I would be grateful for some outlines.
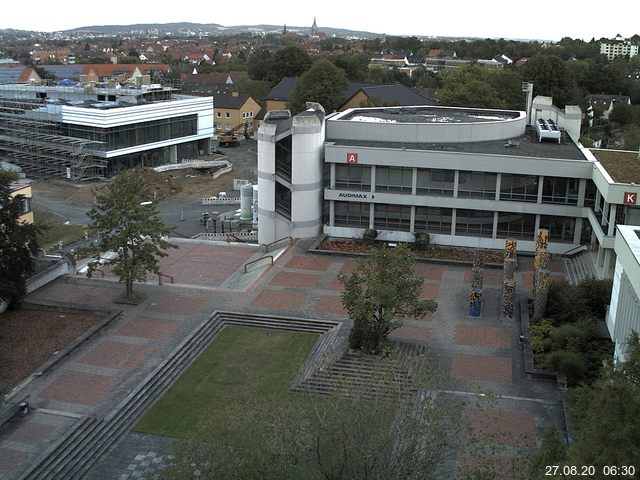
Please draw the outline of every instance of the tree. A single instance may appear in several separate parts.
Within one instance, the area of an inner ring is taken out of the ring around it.
[[[370,375],[364,376],[357,382],[344,382],[337,385],[333,395],[326,396],[290,394],[256,399],[253,404],[239,405],[223,415],[212,414],[190,438],[179,441],[173,463],[163,474],[163,478],[178,479],[205,478],[244,479],[286,479],[377,480],[406,479],[424,480],[445,477],[452,467],[455,452],[467,438],[466,420],[462,412],[464,405],[461,400],[439,402],[426,393],[406,394],[407,377],[398,371],[408,371],[422,393],[435,386],[438,369],[432,360],[422,356],[406,357],[371,358]],[[241,437],[238,432],[252,432]]]
[[[96,195],[96,204],[87,214],[92,221],[91,227],[102,238],[96,260],[90,264],[89,275],[99,267],[101,261],[114,266],[113,271],[125,285],[127,299],[133,299],[133,284],[137,281],[146,281],[148,272],[159,273],[159,257],[167,256],[164,250],[173,246],[163,238],[171,231],[163,223],[154,204],[146,201],[144,193],[144,179],[141,169],[124,170],[116,177],[106,193]],[[100,260],[100,252],[116,252],[118,256],[109,260]]]
[[[38,241],[38,228],[31,224],[21,223],[19,218],[23,212],[23,195],[11,196],[10,185],[15,178],[10,172],[0,169],[0,299],[15,304],[20,302],[26,294],[26,276],[35,270],[35,256],[39,248]]]
[[[306,102],[312,101],[320,103],[327,112],[333,112],[341,105],[344,100],[344,94],[348,84],[347,74],[324,57],[315,62],[309,70],[300,76],[291,95],[289,107],[294,114],[303,111],[306,107]]]
[[[350,347],[372,353],[378,353],[384,341],[390,332],[401,325],[401,319],[407,317],[423,318],[427,313],[436,311],[437,303],[432,300],[421,300],[420,296],[423,279],[413,275],[414,257],[406,246],[401,245],[395,248],[381,247],[372,249],[369,256],[359,261],[351,275],[339,274],[338,279],[346,287],[342,295],[342,302],[354,323],[349,339]]]

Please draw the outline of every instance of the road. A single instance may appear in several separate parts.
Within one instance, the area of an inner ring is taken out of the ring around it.
[[[210,212],[213,218],[213,212],[224,213],[239,209],[239,205],[201,206],[201,198],[188,198],[181,195],[177,195],[159,201],[157,207],[161,217],[166,225],[175,229],[175,236],[190,237],[204,230],[200,222],[203,212]],[[246,179],[253,183],[257,182],[257,146],[255,140],[247,140],[241,139],[237,147],[220,149],[227,157],[233,168],[231,172],[227,174],[234,178]],[[48,197],[39,192],[31,201],[35,208],[52,212],[62,216],[72,224],[86,224],[90,222],[86,214],[90,207],[85,205],[76,205]],[[239,195],[239,192],[226,192],[230,195]]]

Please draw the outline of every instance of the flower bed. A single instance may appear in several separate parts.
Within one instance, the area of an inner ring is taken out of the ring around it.
[[[414,251],[418,258],[426,258],[469,262],[473,262],[474,253],[475,249],[458,247],[431,246],[427,251]],[[358,239],[334,238],[327,238],[318,245],[318,249],[336,252],[351,253],[368,253],[371,248],[376,244],[366,244]],[[503,260],[503,252],[498,250],[483,249],[485,262],[502,264]]]

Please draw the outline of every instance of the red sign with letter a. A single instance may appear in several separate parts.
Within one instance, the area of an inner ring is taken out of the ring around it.
[[[358,164],[358,153],[347,153],[347,163],[350,164]]]
[[[625,192],[624,195],[624,204],[627,205],[636,205],[637,203],[637,198],[638,194],[637,193],[629,192]]]

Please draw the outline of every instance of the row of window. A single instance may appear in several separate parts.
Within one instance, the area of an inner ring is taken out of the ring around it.
[[[540,176],[501,174],[499,200],[505,200],[537,203]],[[497,173],[458,171],[458,197],[496,199]],[[453,197],[455,184],[455,171],[439,169],[417,169],[416,184],[416,194],[421,195],[433,195]],[[412,194],[413,168],[377,166],[375,173],[375,192],[389,192],[405,194]],[[542,195],[542,203],[577,205],[579,180],[574,178],[554,177],[544,177]],[[371,191],[371,167],[355,165],[335,165],[335,188]]]
[[[493,237],[494,213],[480,210],[456,209],[455,230],[454,235],[462,236]],[[496,237],[532,240],[534,236],[536,215],[511,212],[498,212],[496,228]],[[452,235],[453,209],[436,207],[415,207],[414,231]],[[373,228],[377,229],[388,230],[410,231],[411,217],[411,207],[402,205],[374,204]],[[370,204],[366,203],[346,202],[334,201],[334,225],[342,227],[369,228]],[[575,227],[575,218],[544,215],[540,215],[540,227],[549,229],[551,239],[562,243],[573,243]]]
[[[243,112],[242,114],[242,118],[251,118],[255,115],[253,111],[248,111],[250,112]],[[224,118],[228,119],[232,117],[230,112],[224,112]],[[216,117],[218,118],[222,118],[222,112],[218,111],[216,113]]]

